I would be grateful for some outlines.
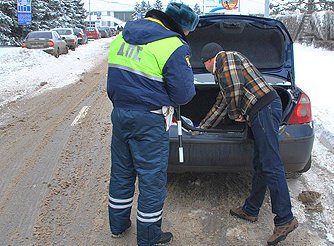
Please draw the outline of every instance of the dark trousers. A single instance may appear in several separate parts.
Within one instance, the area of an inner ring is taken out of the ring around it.
[[[161,236],[161,227],[163,206],[166,194],[167,169],[169,150],[169,138],[168,133],[165,129],[165,124],[163,115],[142,111],[129,110],[118,108],[114,108],[112,114],[112,121],[113,127],[112,131],[111,158],[112,162],[109,191],[109,221],[111,231],[115,234],[120,233],[126,229],[129,223],[135,187],[135,182],[136,176],[138,176],[139,194],[138,198],[137,221],[137,239],[138,245],[151,245],[157,242]]]
[[[289,222],[294,218],[291,209],[291,202],[285,175],[284,167],[281,159],[279,150],[278,133],[282,115],[282,107],[280,99],[277,98],[258,112],[251,120],[251,128],[254,138],[254,158],[253,163],[255,172],[253,176],[252,185],[252,190],[243,207],[244,211],[250,215],[257,216],[264,199],[267,187],[268,187],[270,194],[272,208],[272,212],[276,215],[274,219],[274,224],[278,226]]]

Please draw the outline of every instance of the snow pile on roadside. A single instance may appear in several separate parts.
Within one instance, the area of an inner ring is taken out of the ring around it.
[[[332,107],[332,100],[334,97],[334,85],[332,77],[334,58],[334,51],[331,51],[319,49],[315,49],[312,47],[308,47],[298,44],[294,44],[295,64],[296,84],[310,97],[315,128],[315,132],[321,143],[334,153],[334,107]]]
[[[0,48],[0,62],[1,66],[0,75],[0,106],[26,95],[30,95],[37,91],[55,88],[59,88],[78,81],[81,75],[96,65],[97,61],[107,57],[107,51],[112,38],[90,41],[87,45],[80,46],[74,51],[69,50],[69,54],[61,55],[58,59],[40,50],[31,50],[18,47],[10,48]]]

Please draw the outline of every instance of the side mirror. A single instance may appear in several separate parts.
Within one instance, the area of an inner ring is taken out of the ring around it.
[[[62,36],[62,40],[65,40],[67,38],[63,37]]]

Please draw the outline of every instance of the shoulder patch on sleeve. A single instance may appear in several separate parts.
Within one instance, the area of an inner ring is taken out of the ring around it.
[[[190,68],[191,68],[190,57],[188,54],[185,58],[187,63]]]

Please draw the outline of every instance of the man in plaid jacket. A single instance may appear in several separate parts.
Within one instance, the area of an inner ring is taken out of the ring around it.
[[[208,43],[203,48],[201,54],[201,58],[207,70],[213,74],[216,82],[221,87],[216,102],[206,116],[200,123],[200,127],[204,129],[215,127],[227,116],[231,119],[240,122],[247,121],[252,131],[254,138],[254,153],[253,166],[255,171],[253,176],[251,193],[242,206],[236,207],[230,210],[231,215],[237,216],[239,218],[253,222],[257,221],[259,211],[264,199],[267,187],[270,192],[272,210],[275,215],[274,221],[275,227],[273,235],[267,241],[268,245],[275,245],[286,238],[286,236],[298,226],[298,221],[294,217],[291,210],[291,203],[283,164],[280,156],[279,149],[278,133],[282,115],[282,107],[280,98],[273,87],[266,83],[265,79],[257,69],[245,56],[238,52],[226,51],[217,43]]]

